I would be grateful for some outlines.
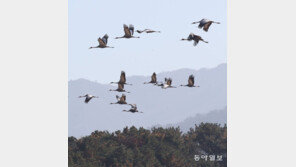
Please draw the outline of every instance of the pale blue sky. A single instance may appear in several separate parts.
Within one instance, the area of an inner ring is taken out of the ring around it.
[[[150,75],[154,72],[159,72],[175,70],[182,68],[186,68],[199,69],[205,67],[213,67],[226,62],[227,42],[227,21],[226,0],[149,0],[144,1],[140,0],[110,0],[106,1],[100,0],[69,0],[69,80],[81,78],[92,80],[96,80],[101,83],[107,83],[118,80],[121,70],[126,71],[127,76],[138,75]],[[133,24],[136,29],[143,29],[148,28],[161,31],[161,34],[141,34],[135,33],[135,36],[140,36],[140,39],[113,39],[117,36],[123,36],[123,24]],[[203,17],[212,20],[221,22],[221,25],[214,24],[210,27],[209,32],[205,32],[190,23],[201,20]],[[108,45],[116,47],[113,49],[95,49],[89,50],[88,47],[98,45],[97,38],[102,37],[106,32],[109,36]],[[181,38],[186,38],[192,32],[199,35],[209,42],[208,44],[201,42],[195,47],[193,47],[193,42],[180,41]]]

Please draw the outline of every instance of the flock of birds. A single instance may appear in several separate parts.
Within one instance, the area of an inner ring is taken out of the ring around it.
[[[158,82],[157,79],[156,73],[154,72],[151,77],[151,79],[149,82],[145,82],[142,84],[152,84],[156,86],[160,86],[162,89],[173,88],[177,88],[176,86],[172,86],[172,79],[170,78],[166,78],[165,77],[164,82]],[[118,85],[117,89],[111,89],[108,91],[113,91],[131,93],[124,89],[124,85],[133,85],[131,84],[126,82],[126,76],[124,71],[122,71],[118,82],[112,82],[109,84],[116,84]],[[126,104],[131,106],[131,109],[122,111],[127,112],[137,113],[135,112],[142,113],[137,109],[137,105],[135,104],[128,104],[126,101],[126,95],[124,94],[123,93],[121,97],[120,98],[117,94],[116,96],[117,102],[109,104],[117,104],[124,105]],[[179,86],[192,87],[199,87],[201,86],[195,85],[195,80],[193,75],[190,75],[188,79],[188,83],[185,85],[181,85]],[[96,98],[98,98],[98,96],[94,96],[89,94],[87,94],[83,96],[79,96],[79,98],[85,98],[85,103],[88,103],[91,99]]]
[[[151,77],[151,79],[149,82],[145,82],[142,84],[152,84],[158,86],[159,86],[163,89],[172,88],[177,88],[176,86],[172,86],[172,79],[170,78],[166,78],[165,77],[164,82],[158,82],[157,79],[156,73],[154,72]],[[132,107],[128,110],[123,110],[123,112],[140,113],[144,113],[139,111],[136,104],[128,104],[126,101],[126,95],[124,94],[123,93],[121,97],[117,95],[116,96],[117,102],[113,103],[109,103],[112,104],[129,105]],[[124,71],[122,71],[118,82],[112,82],[109,84],[116,84],[118,85],[117,89],[110,89],[110,91],[113,91],[131,93],[124,89],[124,85],[133,85],[131,84],[126,82],[126,76]],[[124,35],[120,37],[116,37],[115,39],[125,38],[129,39],[130,38],[141,38],[138,36],[134,36],[134,27],[135,26],[131,25],[128,26],[124,24],[123,26],[124,30]],[[196,22],[191,23],[194,24],[199,24],[197,28],[203,29],[207,33],[210,27],[213,23],[217,24],[221,23],[205,19],[201,20]],[[88,49],[97,48],[113,48],[115,47],[107,46],[109,36],[106,33],[102,38],[98,38],[99,45],[97,46],[91,47]],[[190,33],[188,37],[186,38],[181,39],[181,40],[194,41],[193,45],[196,46],[199,42],[200,41],[207,43],[209,41],[205,41],[202,37],[197,35],[193,33]],[[188,79],[188,83],[185,85],[179,85],[182,86],[188,87],[192,88],[195,87],[199,87],[201,86],[195,85],[195,80],[193,75],[190,75]],[[88,103],[91,99],[96,98],[98,98],[98,96],[94,96],[89,94],[87,94],[83,96],[79,96],[79,98],[85,98],[85,103]],[[140,34],[145,32],[146,33],[160,33],[160,31],[150,30],[152,29],[146,29],[142,30],[137,30],[136,32]]]
[[[124,31],[124,35],[120,37],[116,37],[115,39],[125,38],[129,39],[130,38],[141,38],[138,36],[134,36],[134,27],[131,23],[128,27],[125,23],[123,26]],[[202,19],[202,20],[195,22],[191,23],[194,24],[199,24],[198,27],[198,28],[203,29],[207,33],[210,27],[213,23],[218,24],[220,24],[220,22],[217,22],[205,19]],[[98,38],[98,41],[99,45],[92,47],[88,48],[90,49],[95,48],[115,48],[113,47],[107,46],[109,36],[106,33],[102,38]],[[181,40],[194,41],[194,44],[192,45],[196,46],[199,42],[200,41],[204,41],[202,42],[208,43],[208,41],[206,41],[200,36],[193,33],[190,33],[188,37],[186,38],[181,39]],[[160,31],[157,31],[149,29],[146,29],[142,30],[137,30],[136,32],[140,34],[144,32],[147,33],[160,33]]]

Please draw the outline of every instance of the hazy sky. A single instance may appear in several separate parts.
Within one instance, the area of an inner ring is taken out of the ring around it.
[[[227,42],[226,17],[227,19],[226,0],[151,0],[147,1],[137,0],[110,0],[106,1],[100,0],[69,0],[69,80],[83,78],[97,81],[103,83],[107,83],[119,80],[120,71],[124,70],[128,76],[135,75],[150,75],[154,72],[170,71],[182,68],[186,68],[199,69],[203,67],[213,67],[221,63],[226,63]],[[148,28],[161,31],[160,34],[143,34],[134,33],[142,38],[137,39],[113,39],[117,36],[124,36],[123,24],[133,24],[136,30]],[[203,17],[212,20],[221,22],[221,25],[214,24],[210,27],[209,32],[205,32],[190,23],[201,20]],[[109,37],[108,45],[116,47],[113,49],[88,49],[89,47],[98,45],[97,38],[102,36],[107,33]],[[199,35],[209,42],[208,44],[201,42],[195,48],[192,42],[180,41],[181,38],[186,38],[192,32]]]

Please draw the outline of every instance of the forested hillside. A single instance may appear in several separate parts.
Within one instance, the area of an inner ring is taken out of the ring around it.
[[[69,167],[165,167],[225,167],[227,163],[227,125],[221,126],[217,124],[205,123],[201,123],[201,124],[192,128],[186,133],[182,133],[179,128],[153,128],[151,131],[143,128],[127,127],[122,130],[124,131],[117,131],[113,133],[109,133],[108,131],[96,131],[85,137],[78,139],[71,137],[68,138],[68,157]]]

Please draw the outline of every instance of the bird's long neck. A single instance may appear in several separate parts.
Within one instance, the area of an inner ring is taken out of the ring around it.
[[[213,20],[213,23],[220,24],[220,22],[214,22]]]

